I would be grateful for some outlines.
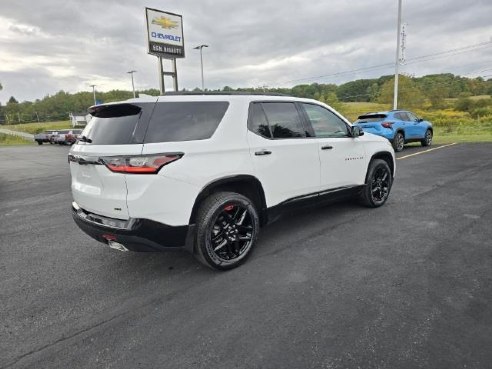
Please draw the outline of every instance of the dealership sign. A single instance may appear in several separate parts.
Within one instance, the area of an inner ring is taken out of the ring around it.
[[[148,39],[148,53],[154,55],[169,59],[184,58],[184,44],[183,33],[182,16],[177,14],[171,13],[149,8],[146,8],[146,15]]]

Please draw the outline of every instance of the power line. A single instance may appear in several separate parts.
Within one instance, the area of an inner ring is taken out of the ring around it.
[[[480,48],[492,45],[492,39],[491,41],[483,42],[476,44],[465,46],[460,48],[456,48],[435,53],[424,55],[419,56],[407,59],[409,61],[405,64],[412,64],[431,60],[446,56],[450,56],[458,54],[464,52],[473,51]],[[343,71],[330,74],[321,75],[290,80],[284,81],[279,84],[282,85],[289,83],[323,78],[332,77],[338,76],[346,74],[350,74],[362,71],[366,71],[385,68],[394,66],[394,63],[387,63],[365,67]]]

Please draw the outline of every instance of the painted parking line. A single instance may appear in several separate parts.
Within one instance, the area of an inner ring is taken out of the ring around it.
[[[456,143],[457,142],[445,145],[444,145],[426,150],[411,154],[396,158],[396,160],[399,160],[422,154],[447,147],[448,147],[458,144]]]

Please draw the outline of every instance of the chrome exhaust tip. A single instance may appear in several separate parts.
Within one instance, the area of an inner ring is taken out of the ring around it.
[[[110,248],[120,251],[124,252],[129,251],[125,246],[119,243],[112,240],[108,240],[108,244]]]

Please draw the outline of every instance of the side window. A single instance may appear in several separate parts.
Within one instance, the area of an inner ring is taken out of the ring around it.
[[[318,105],[310,104],[302,104],[314,131],[316,137],[348,137],[348,129],[345,122],[331,111]]]
[[[417,121],[418,118],[412,113],[410,112],[405,113],[408,115],[410,121]]]
[[[248,125],[249,130],[257,134],[266,138],[271,139],[272,135],[264,112],[260,103],[252,103],[250,106]]]
[[[146,133],[144,143],[175,142],[184,141],[201,140],[210,138],[215,132],[226,112],[229,106],[229,102],[213,101],[196,101],[192,102],[158,102],[156,105]]]
[[[274,138],[293,138],[306,137],[306,133],[302,124],[300,116],[294,103],[282,102],[267,102],[261,104],[266,115],[273,137]]]
[[[398,112],[400,113],[395,113],[395,117],[400,120],[403,121],[410,121],[410,120],[408,116],[405,112]]]

